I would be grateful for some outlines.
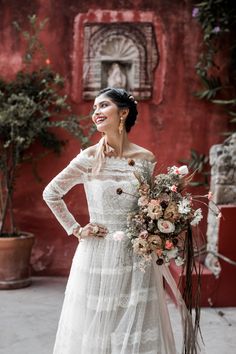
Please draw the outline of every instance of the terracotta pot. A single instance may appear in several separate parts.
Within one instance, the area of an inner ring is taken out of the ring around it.
[[[14,237],[0,237],[0,289],[15,289],[25,287],[31,285],[30,270],[30,259],[31,251],[34,241],[35,237],[33,234],[22,232],[22,236]]]

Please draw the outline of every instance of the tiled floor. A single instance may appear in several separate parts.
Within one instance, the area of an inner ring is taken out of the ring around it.
[[[66,282],[66,278],[44,277],[39,278],[34,278],[31,287],[18,290],[4,291],[0,291],[0,354],[52,354],[52,349],[58,320],[63,299]],[[202,311],[202,318],[201,325],[206,347],[205,348],[206,354],[234,354],[236,351],[236,308],[227,308],[221,309],[225,315],[220,316],[217,309],[204,308]],[[169,309],[171,316],[174,330],[177,336],[180,332],[179,317],[176,309],[173,303],[169,302]]]

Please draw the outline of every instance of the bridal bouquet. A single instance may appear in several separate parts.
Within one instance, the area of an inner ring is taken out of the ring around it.
[[[193,226],[197,225],[203,217],[201,208],[195,209],[193,205],[193,199],[192,195],[183,191],[187,181],[188,168],[185,166],[178,167],[174,166],[167,169],[167,174],[160,174],[156,175],[151,183],[136,171],[134,173],[138,181],[138,208],[136,212],[128,215],[128,227],[127,234],[130,239],[134,253],[141,257],[141,267],[145,268],[145,264],[151,261],[153,251],[157,256],[157,260],[157,265],[168,264],[173,257],[176,264],[180,266],[185,262],[181,255],[181,233],[188,228],[189,224]]]

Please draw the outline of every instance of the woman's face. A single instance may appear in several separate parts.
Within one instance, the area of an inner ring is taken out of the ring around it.
[[[102,94],[95,99],[93,107],[94,111],[92,115],[92,119],[96,126],[98,131],[101,132],[105,133],[114,131],[118,131],[119,123],[120,123],[120,119],[123,115],[124,118],[124,112],[120,110],[116,104],[109,98],[104,94]]]

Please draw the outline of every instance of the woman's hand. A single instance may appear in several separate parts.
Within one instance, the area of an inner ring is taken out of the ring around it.
[[[80,232],[79,237],[77,232],[72,233],[77,237],[81,238],[92,237],[105,237],[107,234],[108,233],[108,229],[103,225],[95,223],[88,223],[88,224],[84,226]]]

